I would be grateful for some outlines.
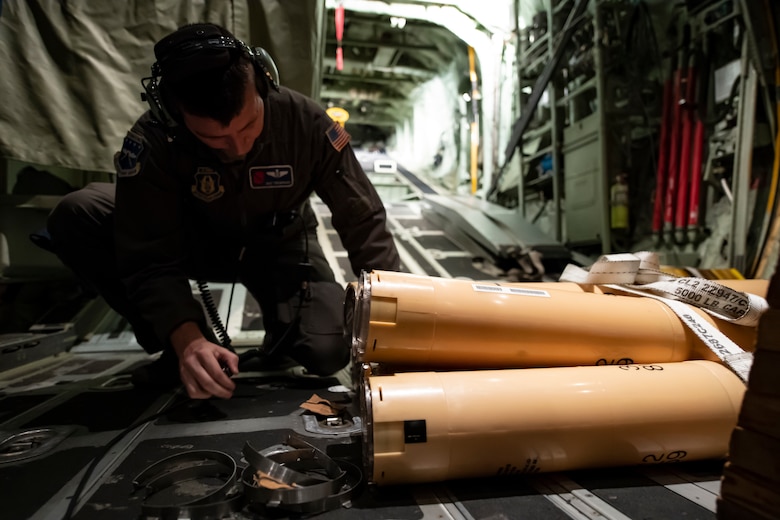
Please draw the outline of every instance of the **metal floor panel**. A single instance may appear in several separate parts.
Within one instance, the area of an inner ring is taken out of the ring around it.
[[[497,478],[460,480],[432,485],[399,486],[382,488],[370,487],[361,493],[352,508],[329,512],[317,517],[339,519],[414,518],[513,519],[599,518],[624,519],[660,518],[715,519],[712,508],[699,503],[695,494],[681,492],[681,485],[700,490],[699,496],[713,493],[705,487],[718,479],[718,463],[679,463],[669,468],[653,467],[651,476],[646,468],[621,468],[553,474],[522,475]],[[108,456],[104,472],[95,472],[91,491],[76,518],[137,518],[139,502],[129,483],[134,475],[149,464],[167,455],[193,449],[219,449],[241,460],[240,452],[245,442],[262,447],[282,442],[287,432],[294,431],[330,453],[337,447],[340,454],[350,453],[356,463],[360,462],[360,439],[358,434],[324,436],[307,431],[304,417],[309,414],[298,407],[312,393],[354,405],[354,395],[330,380],[285,373],[248,376],[238,380],[239,390],[231,401],[209,401],[174,410],[146,427],[135,437],[129,436]],[[9,507],[30,517],[31,504],[43,505],[44,518],[53,518],[63,511],[63,501],[75,488],[80,471],[107,440],[119,433],[118,429],[97,435],[82,428],[50,453],[19,463],[0,463],[0,480],[14,483],[13,490],[27,484],[36,494],[22,493],[11,495]],[[98,416],[110,410],[114,425],[125,425],[138,418],[137,410],[116,407],[117,395],[106,392],[91,397],[90,407]],[[47,486],[36,485],[35,478],[13,481],[20,475],[47,475]],[[163,400],[161,396],[144,409],[147,415]],[[58,416],[50,411],[40,414],[41,419]],[[66,486],[58,497],[56,486]],[[65,402],[54,410],[67,409]]]
[[[230,401],[210,401],[179,407],[125,435],[107,454],[102,448],[132,423],[180,400],[178,394],[142,394],[127,386],[127,374],[135,365],[150,361],[121,320],[67,353],[0,375],[0,429],[4,434],[55,425],[74,427],[68,437],[44,453],[18,461],[5,461],[0,447],[0,483],[3,487],[4,517],[40,519],[61,518],[86,466],[97,452],[103,454],[86,487],[76,519],[137,519],[141,500],[133,492],[131,478],[150,463],[166,455],[190,449],[218,449],[241,461],[241,449],[247,440],[260,448],[281,442],[289,431],[298,433],[326,451],[349,457],[360,465],[361,439],[356,431],[312,432],[311,414],[299,407],[313,393],[342,403],[356,415],[356,396],[344,386],[347,370],[338,378],[312,378],[296,368],[264,373],[241,373],[237,378],[238,391]],[[353,499],[352,506],[322,513],[315,518],[330,520],[401,520],[624,519],[715,519],[714,501],[719,489],[721,461],[667,465],[462,480],[428,485],[382,487],[368,486]],[[451,237],[424,217],[419,201],[388,203],[389,224],[398,242],[405,271],[417,274],[487,280],[497,277]],[[212,289],[222,317],[227,316],[229,294],[233,294],[228,327],[237,347],[260,343],[263,334],[259,308],[243,287],[213,284]],[[315,200],[324,250],[341,283],[355,280],[337,234],[332,228],[327,207]],[[261,518],[240,512],[234,518]],[[25,445],[6,449],[24,451]]]

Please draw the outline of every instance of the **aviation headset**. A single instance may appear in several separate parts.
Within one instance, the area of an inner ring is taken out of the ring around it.
[[[205,72],[210,69],[229,66],[238,56],[243,55],[250,59],[256,72],[263,80],[257,84],[258,91],[264,99],[267,95],[269,87],[279,91],[279,73],[274,61],[266,50],[260,47],[251,48],[220,26],[213,24],[191,24],[183,27],[159,41],[154,48],[156,61],[151,68],[151,76],[142,78],[141,83],[144,89],[141,95],[142,100],[149,104],[151,115],[159,122],[170,129],[178,127],[177,113],[166,93],[163,85],[165,78],[176,78],[183,79],[193,74]]]

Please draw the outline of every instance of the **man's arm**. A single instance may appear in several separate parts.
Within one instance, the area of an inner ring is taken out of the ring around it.
[[[118,270],[129,299],[152,325],[161,347],[165,347],[173,329],[181,323],[195,321],[205,325],[205,318],[201,304],[193,297],[190,282],[182,267],[187,253],[184,213],[181,184],[173,170],[175,166],[171,158],[172,149],[163,132],[141,119],[127,135],[122,152],[134,156],[134,161],[117,161],[117,178],[114,220],[114,235]]]
[[[325,176],[325,181],[320,183],[317,193],[329,207],[332,213],[332,223],[349,255],[351,265],[354,273],[359,276],[361,270],[379,269],[396,271],[400,269],[400,258],[392,235],[387,228],[386,211],[378,194],[357,160],[350,146],[346,146],[338,159],[338,165],[331,174]]]
[[[173,348],[179,359],[181,378],[191,398],[230,397],[235,384],[222,372],[219,362],[224,362],[235,374],[238,370],[235,355],[206,339],[200,330],[207,326],[201,304],[193,297],[189,280],[181,268],[186,248],[183,242],[183,230],[181,190],[171,165],[170,146],[161,132],[139,121],[126,137],[123,149],[117,157],[117,181],[115,217],[115,239],[118,269],[130,300],[153,326],[161,348]]]

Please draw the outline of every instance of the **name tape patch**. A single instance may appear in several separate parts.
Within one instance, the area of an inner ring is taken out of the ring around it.
[[[249,171],[250,186],[254,189],[279,188],[293,187],[294,183],[293,167],[289,165],[271,165],[273,166],[252,167]]]

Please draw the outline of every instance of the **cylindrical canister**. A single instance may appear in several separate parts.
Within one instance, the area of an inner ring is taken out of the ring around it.
[[[386,271],[363,272],[359,282],[348,286],[345,303],[347,326],[352,332],[353,360],[357,363],[382,363],[407,369],[482,369],[669,362],[693,359],[718,359],[666,304],[655,299],[628,295],[605,294],[597,286],[588,291],[578,284],[566,282],[536,283],[500,283],[438,278]],[[755,340],[755,329],[713,318],[703,311],[692,309],[744,349],[752,350]],[[752,290],[758,287],[753,281],[746,281]]]
[[[463,478],[721,458],[727,454],[730,435],[735,426],[745,388],[741,380],[723,365],[703,360],[661,364],[544,368],[441,372],[410,372],[379,376],[365,374],[360,385],[366,472],[369,480],[379,485],[427,482]]]

